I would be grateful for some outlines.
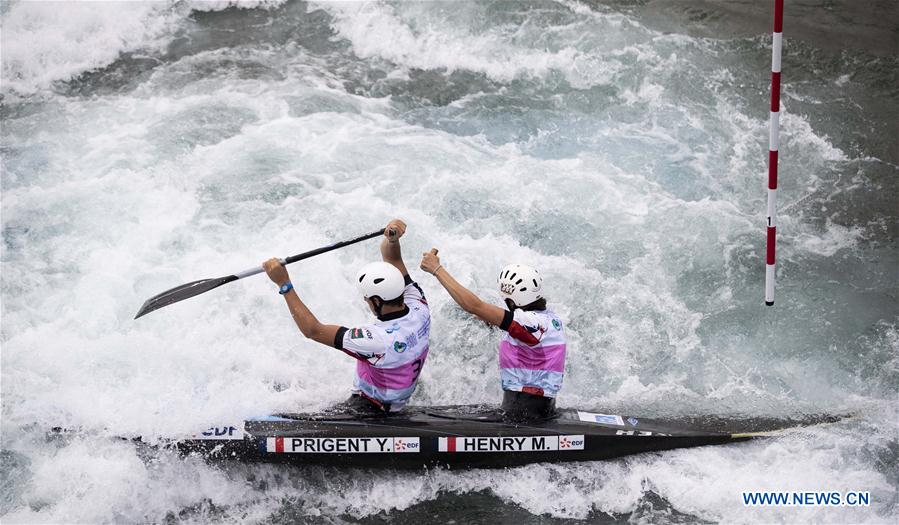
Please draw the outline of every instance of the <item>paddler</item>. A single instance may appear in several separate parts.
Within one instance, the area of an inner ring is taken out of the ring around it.
[[[365,265],[356,275],[356,285],[377,321],[352,328],[320,322],[300,299],[287,271],[277,258],[266,261],[263,266],[270,279],[279,286],[279,293],[283,296],[295,322],[305,337],[342,351],[357,360],[356,374],[353,393],[347,401],[335,408],[351,412],[386,414],[401,411],[415,390],[418,378],[428,354],[429,346],[430,312],[422,290],[410,277],[402,258],[399,239],[405,234],[406,226],[402,220],[394,219],[387,224],[380,248],[382,260]]]
[[[421,269],[434,275],[459,306],[490,325],[497,326],[505,332],[499,346],[501,385],[504,392],[502,411],[510,419],[537,419],[551,417],[555,410],[555,401],[563,382],[566,346],[562,322],[556,314],[548,308],[542,293],[542,278],[536,269],[522,264],[511,264],[502,269],[498,278],[498,287],[507,309],[487,303],[455,280],[441,263],[435,248],[422,256]]]

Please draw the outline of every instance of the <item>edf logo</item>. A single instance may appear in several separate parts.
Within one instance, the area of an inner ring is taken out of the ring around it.
[[[559,447],[564,449],[571,448],[583,448],[584,440],[582,439],[574,439],[567,437],[562,437],[560,440]]]
[[[213,437],[232,436],[237,429],[231,425],[226,427],[212,427],[206,431],[202,432],[201,435],[209,437]]]

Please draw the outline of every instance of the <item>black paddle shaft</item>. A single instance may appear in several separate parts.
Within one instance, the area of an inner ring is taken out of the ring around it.
[[[148,299],[142,306],[136,315],[135,319],[161,308],[201,294],[228,283],[253,275],[264,272],[264,269],[260,266],[230,275],[218,278],[204,279],[181,285],[161,293]],[[352,239],[339,242],[282,259],[282,264],[286,265],[376,237],[384,234],[385,228]]]
[[[343,241],[324,247],[319,248],[285,258],[283,264],[288,264],[309,258],[334,250],[350,245],[379,236],[384,234],[385,228],[350,240]]]

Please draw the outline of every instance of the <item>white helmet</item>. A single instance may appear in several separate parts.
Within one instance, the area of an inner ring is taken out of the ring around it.
[[[398,298],[403,294],[405,287],[405,281],[403,276],[399,270],[391,264],[384,262],[372,262],[360,269],[357,275],[357,285],[360,291],[366,299],[376,296],[383,301],[389,301]]]
[[[542,298],[542,286],[543,280],[538,271],[531,267],[520,264],[512,264],[505,267],[500,273],[498,280],[500,291],[504,299],[511,299],[514,304],[519,307],[525,306],[534,302]]]

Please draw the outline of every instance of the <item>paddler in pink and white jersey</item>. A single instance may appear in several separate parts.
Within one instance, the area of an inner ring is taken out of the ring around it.
[[[356,374],[353,393],[349,399],[333,409],[365,413],[388,413],[401,411],[414,392],[429,349],[430,312],[422,290],[410,277],[402,258],[399,240],[405,232],[406,224],[396,218],[387,225],[380,249],[383,261],[367,264],[356,274],[356,284],[377,321],[352,328],[320,322],[299,298],[286,269],[276,257],[267,261],[262,265],[273,282],[278,285],[295,322],[305,337],[340,350],[357,360]]]
[[[548,309],[542,293],[542,278],[536,269],[520,264],[512,264],[503,268],[498,277],[498,285],[507,309],[487,303],[455,280],[442,264],[434,249],[422,256],[421,269],[435,276],[459,306],[480,319],[505,331],[499,346],[501,385],[504,392],[502,409],[506,417],[513,419],[535,419],[551,417],[555,411],[555,401],[563,382],[566,348],[562,322],[552,310]]]

